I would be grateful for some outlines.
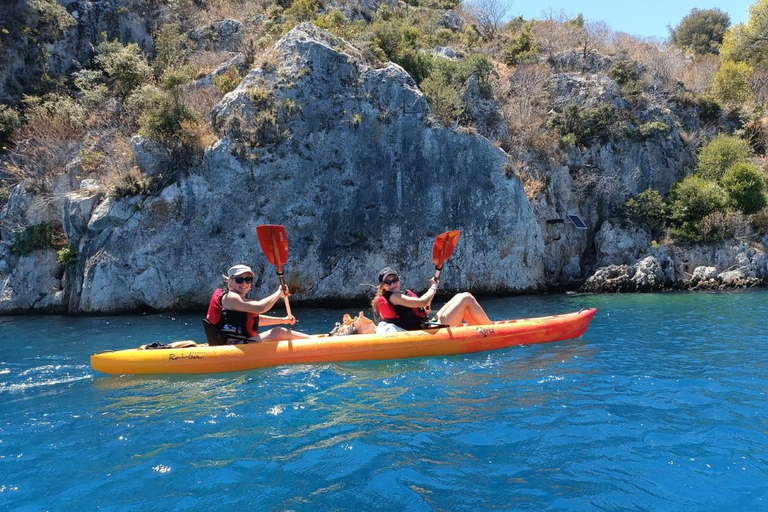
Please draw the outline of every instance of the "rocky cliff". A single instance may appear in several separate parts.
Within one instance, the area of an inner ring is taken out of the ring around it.
[[[402,270],[407,286],[421,290],[432,272],[431,247],[435,235],[450,228],[463,231],[460,242],[443,274],[443,290],[470,289],[478,293],[535,291],[544,288],[544,242],[539,226],[518,178],[503,172],[509,160],[504,152],[471,130],[448,128],[431,120],[428,104],[408,74],[394,64],[376,69],[365,64],[354,47],[310,24],[299,25],[276,44],[272,53],[214,108],[213,119],[220,138],[207,152],[203,162],[156,195],[119,198],[92,195],[86,183],[64,176],[55,201],[44,204],[17,185],[3,213],[6,228],[13,217],[31,224],[36,211],[60,217],[70,242],[79,249],[79,264],[63,272],[52,251],[37,251],[27,256],[14,255],[3,244],[0,313],[38,309],[77,312],[108,312],[143,309],[203,308],[225,269],[233,263],[249,263],[257,273],[254,294],[261,297],[278,286],[275,273],[258,248],[254,227],[261,223],[285,224],[291,250],[285,274],[296,301],[357,297],[363,305],[379,268],[388,264]]]

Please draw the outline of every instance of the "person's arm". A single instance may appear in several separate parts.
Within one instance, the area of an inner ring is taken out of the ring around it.
[[[238,293],[227,293],[222,300],[222,305],[225,309],[255,313],[260,315],[270,310],[278,300],[288,294],[283,292],[281,287],[276,292],[260,300],[244,300]]]
[[[259,324],[266,326],[270,325],[287,324],[293,325],[297,322],[293,315],[281,317],[277,317],[264,315],[259,315]]]
[[[413,297],[403,294],[392,294],[389,299],[392,304],[398,305],[411,308],[429,308],[430,305],[436,294],[438,283],[433,276],[430,280],[430,287],[426,292],[419,297]]]

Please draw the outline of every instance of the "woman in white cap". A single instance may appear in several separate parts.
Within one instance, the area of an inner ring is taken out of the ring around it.
[[[268,316],[263,314],[270,310],[280,298],[289,297],[289,290],[281,288],[262,300],[248,300],[245,295],[250,291],[254,275],[250,267],[243,265],[235,265],[228,270],[226,278],[226,286],[215,291],[210,302],[207,317],[208,322],[218,328],[225,337],[228,344],[308,338],[308,335],[288,328],[278,327],[259,333],[257,327],[284,324],[295,325],[296,319],[292,315],[283,317]]]
[[[382,322],[377,326],[377,332],[389,332],[399,330],[417,330],[423,328],[422,324],[428,320],[431,303],[435,296],[439,283],[434,277],[429,280],[430,286],[425,293],[419,296],[410,290],[401,291],[400,286],[401,280],[397,272],[389,267],[385,267],[379,273],[378,278],[379,284],[375,295],[372,301],[374,320],[381,318]],[[468,291],[454,295],[435,315],[433,321],[438,324],[456,326],[465,323],[469,325],[486,325],[492,322],[474,297]]]

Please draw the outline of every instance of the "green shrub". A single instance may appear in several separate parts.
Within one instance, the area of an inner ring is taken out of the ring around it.
[[[484,55],[480,53],[475,53],[460,61],[458,65],[459,80],[464,82],[472,76],[476,77],[481,87],[490,88],[492,78],[494,71],[493,63]]]
[[[334,31],[334,35],[343,35],[337,31],[342,31],[346,25],[347,21],[343,13],[337,8],[332,8],[327,14],[321,15],[315,18],[314,22],[318,27]]]
[[[736,163],[749,162],[750,156],[750,150],[748,142],[737,137],[725,134],[720,134],[703,146],[699,152],[696,173],[704,178],[719,181],[727,169]]]
[[[442,120],[445,125],[459,117],[464,111],[464,106],[462,98],[462,91],[444,75],[439,73],[434,73],[421,82],[421,88],[435,116]]]
[[[628,60],[624,60],[616,63],[610,73],[611,77],[615,80],[620,87],[623,94],[630,97],[637,95],[641,91],[640,78],[642,74],[642,68],[638,63]]]
[[[10,188],[4,185],[0,185],[0,209],[2,209],[8,201],[10,197]]]
[[[22,100],[25,106],[25,112],[28,123],[36,121],[40,121],[50,125],[54,121],[65,123],[75,127],[81,126],[84,122],[87,116],[87,111],[74,99],[67,95],[54,93],[48,93],[42,96],[24,96]]]
[[[96,48],[95,61],[106,74],[115,93],[123,96],[127,95],[152,77],[152,69],[136,43],[130,43],[124,47],[118,40],[101,42]]]
[[[216,90],[222,95],[224,95],[233,90],[240,84],[242,78],[238,70],[234,66],[230,66],[225,72],[215,77],[213,83]]]
[[[407,48],[398,53],[397,58],[395,62],[404,68],[419,86],[430,74],[434,65],[434,58],[428,54],[411,48]]]
[[[75,248],[70,246],[61,249],[57,251],[57,263],[69,267],[76,266],[78,262],[79,258],[79,251]]]
[[[733,165],[726,171],[722,178],[722,184],[728,194],[733,206],[745,214],[750,214],[758,212],[767,205],[765,192],[766,184],[765,180],[759,169],[751,163],[741,162]]]
[[[695,175],[688,175],[674,186],[670,192],[671,208],[671,215],[673,219],[680,221],[699,221],[705,216],[716,211],[725,211],[728,203],[728,197],[726,191],[714,181]]]
[[[156,75],[161,76],[168,68],[177,68],[187,64],[190,54],[194,51],[196,44],[189,38],[187,34],[182,32],[178,23],[165,23],[159,29],[154,39],[155,53],[155,58],[152,62]]]
[[[184,103],[182,95],[184,86],[192,79],[186,71],[178,70],[169,70],[164,75],[162,85],[162,92],[158,97],[153,98],[152,105],[139,117],[140,135],[164,144],[167,148],[173,151],[179,148],[182,142],[181,124],[185,121],[197,121],[200,115]]]
[[[753,94],[750,85],[750,79],[754,71],[752,67],[743,62],[734,62],[727,59],[720,67],[713,77],[712,92],[714,97],[725,103],[738,104],[742,104],[752,100]]]
[[[662,226],[668,214],[668,207],[660,193],[654,189],[650,188],[645,191],[630,199],[625,203],[624,210],[624,216],[626,221],[632,224],[645,224],[654,232]]]
[[[58,234],[49,223],[44,222],[38,224],[26,227],[22,232],[17,235],[10,248],[12,253],[24,256],[28,256],[32,251],[53,248],[63,234]]]
[[[389,60],[398,64],[405,69],[418,85],[428,77],[434,65],[434,58],[429,54],[418,50],[419,41],[423,38],[418,28],[409,25],[399,24],[391,20],[386,22],[380,21],[373,25],[370,51],[378,58],[382,60]]]
[[[80,104],[90,111],[96,110],[102,104],[109,94],[109,90],[105,83],[107,78],[101,70],[95,70],[85,69],[72,73],[73,81],[76,88],[80,91],[79,98]]]
[[[616,63],[613,67],[610,73],[611,78],[619,85],[622,86],[636,82],[639,80],[642,73],[640,66],[636,62],[629,60],[623,60]]]
[[[313,19],[317,13],[319,6],[316,0],[294,0],[291,5],[286,11],[286,15],[288,16],[297,23],[299,23],[313,20]]]
[[[374,48],[374,54],[376,49],[383,53],[383,60],[387,59],[392,61],[396,58],[401,37],[399,25],[395,23],[377,23],[373,28],[373,34],[371,44]]]
[[[38,16],[37,28],[43,39],[49,42],[53,42],[61,38],[62,34],[68,29],[77,25],[77,22],[71,14],[54,0],[32,0],[28,2],[31,7],[34,8]]]
[[[609,104],[605,104],[592,108],[584,108],[572,103],[566,106],[562,113],[554,113],[548,121],[550,126],[557,131],[560,136],[564,138],[570,134],[577,145],[586,146],[596,139],[603,143],[613,139],[617,139],[621,136],[620,129],[620,115],[616,108]]]
[[[641,140],[645,140],[653,137],[657,135],[666,135],[670,133],[670,129],[669,125],[660,121],[650,121],[652,122],[645,123],[639,126],[637,133]]]
[[[521,28],[520,33],[508,40],[503,49],[502,56],[502,61],[509,66],[527,63],[534,63],[538,61],[539,49],[534,45],[531,32],[531,24],[527,23]]]
[[[699,118],[706,123],[713,123],[717,121],[721,115],[722,109],[719,103],[715,99],[704,97],[700,97],[697,102],[697,106],[699,110]]]
[[[18,129],[21,125],[18,111],[11,107],[0,104],[0,150],[4,149],[3,147],[10,139],[14,131]]]

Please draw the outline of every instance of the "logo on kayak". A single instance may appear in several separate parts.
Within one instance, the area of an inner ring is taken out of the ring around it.
[[[477,327],[476,330],[485,337],[486,337],[490,334],[495,334],[495,329],[489,328],[491,329],[484,329],[481,327]]]
[[[190,352],[186,354],[172,354],[174,353],[169,354],[169,360],[172,361],[184,359],[202,359],[205,357],[203,353],[198,353]]]

